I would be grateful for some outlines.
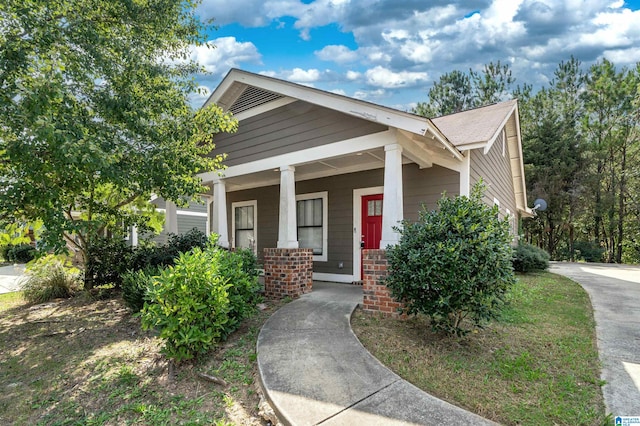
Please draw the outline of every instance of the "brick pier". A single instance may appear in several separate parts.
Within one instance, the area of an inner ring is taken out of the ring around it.
[[[305,293],[312,292],[313,249],[292,249],[264,248],[264,268],[265,296],[269,298],[280,299],[287,297],[296,298]]]
[[[383,282],[388,273],[388,263],[384,249],[367,249],[362,251],[363,261],[363,311],[380,313],[386,316],[401,318],[406,317],[398,312],[398,309],[402,307],[402,304],[391,297],[390,291]]]

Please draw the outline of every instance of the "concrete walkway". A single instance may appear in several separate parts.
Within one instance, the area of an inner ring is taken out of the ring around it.
[[[405,381],[378,362],[361,344],[351,330],[350,317],[357,304],[362,302],[362,287],[343,284],[314,283],[313,292],[284,306],[269,318],[259,334],[257,345],[259,371],[266,396],[281,420],[289,425],[488,425],[494,423],[431,396]]]
[[[608,412],[616,416],[640,416],[640,267],[625,265],[601,264],[552,263],[550,271],[570,278],[579,283],[589,294],[594,310],[598,346],[602,368],[602,379],[607,382],[603,387],[603,394]]]
[[[25,265],[20,264],[16,265],[12,265],[0,267],[0,294],[18,291],[20,288],[20,282],[22,277],[24,273]]]

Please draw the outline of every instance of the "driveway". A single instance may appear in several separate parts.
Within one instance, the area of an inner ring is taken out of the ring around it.
[[[0,267],[0,294],[5,293],[17,291],[20,289],[20,280],[24,273],[25,265],[10,265],[6,266]]]
[[[640,267],[627,265],[570,263],[551,263],[550,271],[567,277],[579,283],[589,294],[594,310],[598,346],[602,368],[602,379],[607,382],[603,387],[603,393],[608,412],[615,416],[640,416]]]

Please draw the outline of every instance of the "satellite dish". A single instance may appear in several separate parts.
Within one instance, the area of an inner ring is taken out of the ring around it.
[[[547,204],[545,200],[540,198],[534,201],[534,205],[533,210],[545,211],[547,208]]]

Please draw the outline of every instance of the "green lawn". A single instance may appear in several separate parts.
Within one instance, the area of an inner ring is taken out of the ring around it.
[[[452,338],[432,333],[426,318],[414,318],[405,321],[382,318],[356,311],[352,320],[354,330],[367,349],[396,373],[427,392],[487,418],[508,425],[601,425],[606,421],[604,405],[601,391],[600,368],[596,346],[595,325],[588,295],[579,285],[565,278],[549,273],[519,275],[517,284],[509,294],[509,306],[503,313],[501,320],[491,323],[484,329],[463,338]]]

